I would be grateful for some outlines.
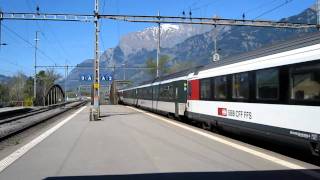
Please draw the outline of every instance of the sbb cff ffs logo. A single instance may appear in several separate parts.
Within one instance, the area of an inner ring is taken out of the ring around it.
[[[227,116],[227,109],[225,108],[218,108],[218,115],[221,116]]]
[[[240,110],[236,110],[224,108],[218,108],[218,115],[221,116],[225,116],[232,117],[245,120],[252,119],[252,112]]]

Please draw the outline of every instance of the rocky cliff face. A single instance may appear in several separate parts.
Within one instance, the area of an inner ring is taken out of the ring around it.
[[[156,49],[157,45],[158,27],[151,27],[145,29],[141,31],[131,33],[122,37],[119,44],[119,48],[124,52],[125,56],[131,55],[137,53],[142,50],[150,51]],[[182,42],[186,39],[195,35],[204,33],[210,31],[212,27],[206,26],[199,26],[185,25],[165,24],[161,24],[161,34],[160,32],[161,39],[161,47],[166,48],[170,48],[177,44]]]

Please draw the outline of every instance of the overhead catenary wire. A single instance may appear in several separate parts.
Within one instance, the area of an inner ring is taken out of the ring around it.
[[[103,33],[100,33],[100,38],[103,50],[106,50],[103,36]],[[106,3],[106,0],[103,0],[102,7],[102,14],[104,14],[105,7]],[[100,20],[100,32],[102,32],[103,22],[104,21]]]
[[[256,11],[266,7],[266,6],[271,5],[276,2],[280,0],[270,0],[272,1],[267,1],[262,3],[262,4],[259,5],[254,7],[254,8],[249,9],[243,12],[246,14],[248,14],[254,11]]]
[[[24,65],[22,65],[16,62],[10,61],[12,60],[0,58],[2,61],[0,61],[14,66],[18,66],[22,69],[19,70],[23,70],[26,69],[33,70],[29,67]]]
[[[255,20],[261,17],[274,11],[292,2],[294,0],[284,0],[284,2],[273,8],[262,13],[254,18],[254,20]]]
[[[1,68],[0,67],[0,71],[5,72],[12,73],[16,73],[13,71],[9,70]]]
[[[117,34],[119,42],[120,42],[120,25],[118,20],[117,22]],[[116,12],[118,15],[120,11],[119,8],[119,1],[116,1]]]
[[[142,69],[140,70],[147,69],[156,69],[152,67],[138,67],[140,66],[135,67],[131,67],[117,66],[107,66],[105,67],[99,67],[102,69],[114,69],[112,68],[121,69]],[[35,67],[40,68],[55,68],[59,69],[59,68],[63,69],[67,67],[64,65],[53,65],[55,66],[47,65],[39,65]],[[94,67],[92,66],[88,66],[72,65],[68,65],[69,68],[76,68],[91,69]]]
[[[186,18],[179,17],[160,16],[162,20],[157,20],[151,18],[156,18],[157,17],[148,16],[137,16],[117,15],[99,15],[100,18],[104,18],[116,20],[121,20],[133,22],[143,22],[162,23],[166,23],[170,22],[172,23],[193,24],[206,24],[211,25],[215,24],[219,25],[238,25],[242,26],[246,25],[255,26],[274,27],[278,26],[287,27],[282,25],[287,23],[282,22],[277,24],[276,22],[266,21],[260,21],[256,22],[252,21],[243,21],[227,19],[203,18],[190,18],[190,22],[185,21]],[[293,28],[300,28],[304,25],[302,24],[294,23],[288,23],[289,25],[291,24]],[[39,20],[48,20],[51,18],[41,16]],[[20,17],[14,17],[10,19],[24,19]],[[4,19],[9,19],[11,18],[9,17],[1,17]],[[34,20],[35,18],[31,16],[29,20]],[[287,0],[285,4],[292,1],[293,0]],[[139,19],[139,18],[143,20],[134,20],[135,18]],[[202,22],[204,20],[208,20],[208,22]],[[199,22],[193,22],[196,20],[201,21]],[[85,15],[78,15],[80,16],[87,16]],[[265,24],[259,25],[262,23],[267,23]],[[58,20],[63,20],[61,19],[55,19]],[[68,19],[62,19],[65,20],[70,20]],[[168,20],[166,22],[166,19],[170,19]],[[181,21],[179,21],[179,18],[180,18]],[[18,14],[20,13],[16,13],[14,14]],[[25,20],[27,19],[29,18],[25,18]],[[7,13],[8,15],[11,14]],[[308,27],[310,27],[309,24]],[[55,15],[57,14],[52,14]],[[249,23],[247,24],[244,23]]]
[[[316,24],[296,23],[285,22],[281,22],[266,20],[253,20],[233,19],[205,17],[195,17],[189,18],[178,16],[165,16],[143,15],[125,15],[103,14],[99,14],[99,19],[101,18],[119,21],[133,22],[148,23],[164,23],[187,24],[215,25],[247,26],[264,27],[291,28],[303,28],[316,27]],[[33,20],[56,21],[88,22],[93,22],[93,15],[71,14],[53,14],[43,13],[37,16],[32,13],[10,13],[4,12],[0,15],[3,20]]]
[[[62,59],[68,59],[69,57],[69,56],[57,35],[54,32],[51,27],[49,23],[46,24],[49,31],[54,37],[60,49],[60,51],[54,46],[53,45],[52,41],[46,36],[43,29],[40,25],[38,21],[36,21],[36,24],[39,29],[41,34],[44,38],[50,45],[51,43],[53,48],[54,47],[59,54]],[[29,10],[32,11],[32,6],[30,4],[29,0],[26,0],[27,5]],[[39,7],[35,1],[34,1],[33,5],[34,3],[38,9]],[[62,54],[64,54],[65,57],[64,58]],[[40,9],[38,10],[38,14]]]
[[[69,53],[61,42],[60,38],[58,37],[49,23],[47,23],[47,24],[49,31],[54,37],[57,43],[61,50],[61,52],[63,52],[65,56],[66,59],[70,59],[70,57]]]
[[[36,46],[29,41],[24,38],[12,29],[7,26],[3,24],[2,25],[3,27],[10,32],[20,39],[24,42],[31,46],[31,47],[35,47]],[[42,50],[39,48],[37,48],[39,53],[40,53],[49,60],[55,64],[58,64],[55,61]]]
[[[29,74],[30,76],[30,72],[24,70],[26,69],[26,68],[30,70],[31,71],[32,71],[29,67],[23,66],[22,65],[15,62],[10,61],[7,59],[3,60],[5,59],[0,59],[5,61],[1,61],[9,65],[16,66],[14,67],[18,66],[20,67],[16,72],[12,71],[4,71],[5,72],[9,72],[13,74],[17,73],[18,72],[22,72],[27,75]],[[4,70],[0,70],[2,71]]]
[[[201,9],[205,7],[211,6],[213,4],[218,2],[216,1],[213,1],[206,3],[195,7],[190,9],[193,11],[196,11]]]

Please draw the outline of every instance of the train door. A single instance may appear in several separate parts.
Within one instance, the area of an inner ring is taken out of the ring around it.
[[[137,106],[138,106],[138,97],[139,99],[138,94],[138,89],[136,89],[135,92],[135,97],[136,97],[134,101],[134,105]]]
[[[157,111],[158,109],[159,94],[160,92],[160,84],[158,84],[154,86],[155,90],[154,88],[155,91],[154,92],[155,96],[154,94],[154,100],[153,98],[154,102],[154,110]]]
[[[174,88],[175,86],[174,104],[175,102],[175,116],[178,117],[179,117],[179,102],[178,104],[179,100],[179,87],[178,89],[179,85],[178,82],[176,82]]]
[[[152,111],[154,111],[155,100],[154,102],[155,98],[155,90],[156,86],[154,85],[155,86],[151,86],[152,90],[152,97],[151,98],[152,104],[151,109],[152,107]]]

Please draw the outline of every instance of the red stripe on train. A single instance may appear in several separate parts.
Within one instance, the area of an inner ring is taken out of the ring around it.
[[[199,80],[192,80],[188,82],[188,99],[191,100],[198,100],[200,99],[199,84],[200,86],[199,81]]]

